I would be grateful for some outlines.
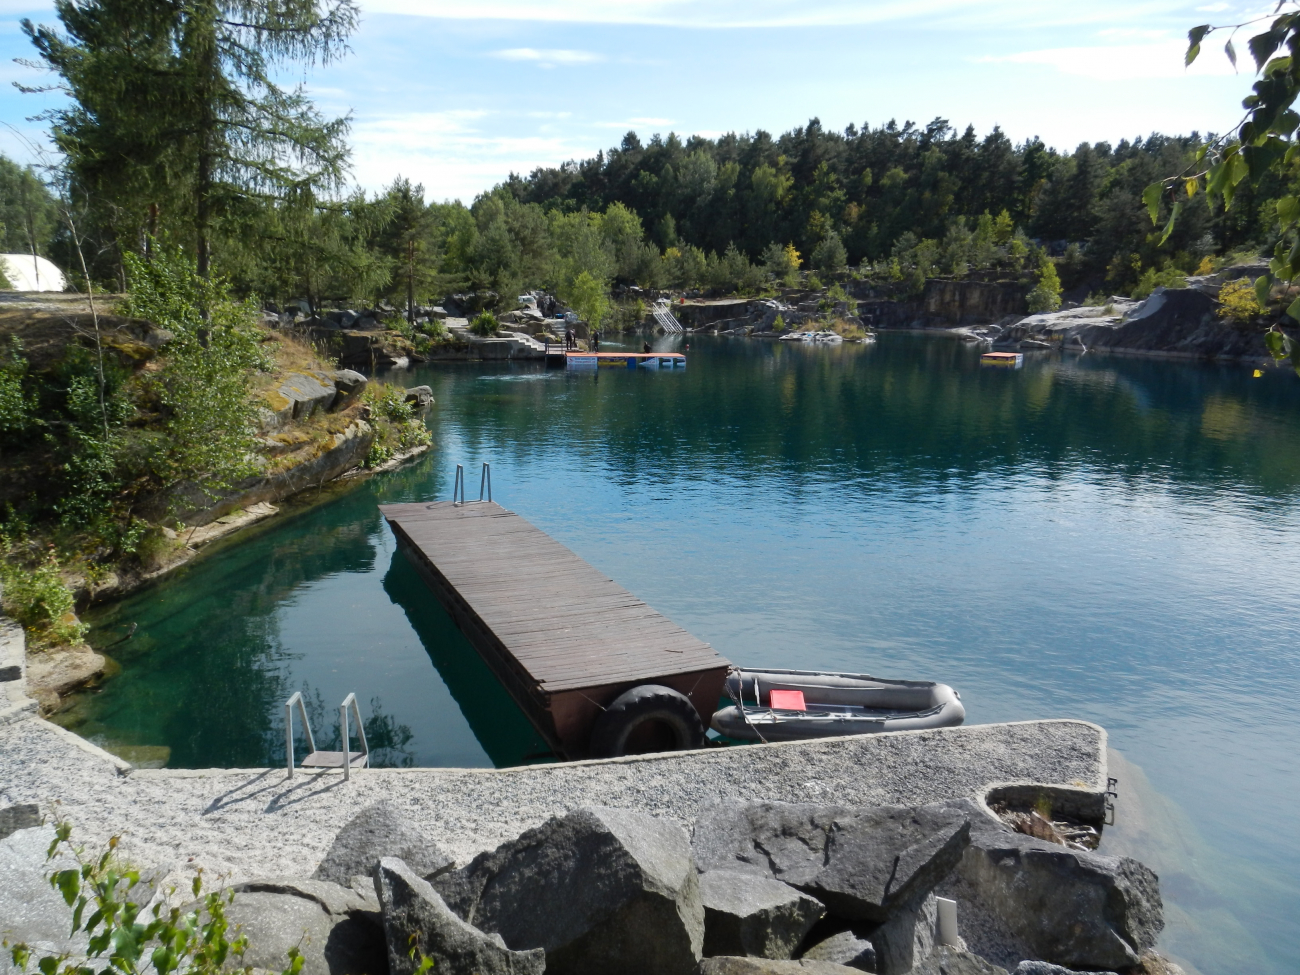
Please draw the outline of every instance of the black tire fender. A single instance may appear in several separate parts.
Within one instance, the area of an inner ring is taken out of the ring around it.
[[[629,740],[635,732],[652,722],[661,726],[655,730],[662,735],[664,729],[671,733],[673,744],[667,750],[685,750],[703,747],[705,732],[699,713],[687,697],[674,689],[661,685],[645,684],[634,687],[620,695],[595,719],[590,740],[590,750],[593,757],[604,758],[620,757],[629,753]]]

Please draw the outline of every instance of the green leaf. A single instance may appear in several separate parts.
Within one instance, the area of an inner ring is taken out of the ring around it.
[[[1268,303],[1269,293],[1271,286],[1271,279],[1270,275],[1262,275],[1254,282],[1254,288],[1257,301],[1262,309],[1266,308]]]
[[[1300,322],[1300,298],[1297,298],[1288,308],[1286,314],[1295,320]],[[1287,343],[1285,335],[1280,335],[1284,343],[1284,348]],[[1272,334],[1281,334],[1279,333],[1269,333]]]
[[[1182,201],[1174,204],[1168,221],[1160,241],[1160,245],[1163,245],[1169,238],[1175,226],[1176,221],[1183,206]]]
[[[1225,45],[1225,53],[1235,70],[1237,66],[1237,57],[1235,48],[1230,38]]]
[[[1153,225],[1157,224],[1160,198],[1164,188],[1163,182],[1158,181],[1148,185],[1143,191],[1142,199],[1148,210]]]
[[[71,906],[76,899],[80,888],[80,872],[75,869],[67,869],[56,873],[51,879],[52,884],[60,891],[66,903]]]
[[[1249,48],[1258,68],[1262,68],[1281,43],[1284,38],[1274,30],[1271,30],[1251,38],[1248,44]]]
[[[1289,196],[1277,200],[1276,207],[1278,218],[1285,226],[1295,222],[1300,216],[1300,198]]]
[[[1188,197],[1192,199],[1195,195],[1199,184],[1197,178],[1189,178],[1184,181],[1184,186]]]
[[[1282,333],[1273,331],[1265,332],[1265,343],[1267,349],[1275,361],[1279,362],[1286,358],[1285,339]]]
[[[1212,25],[1207,24],[1194,27],[1188,32],[1188,38],[1189,46],[1185,58],[1185,66],[1190,66],[1199,54],[1201,42],[1208,33],[1213,29]]]

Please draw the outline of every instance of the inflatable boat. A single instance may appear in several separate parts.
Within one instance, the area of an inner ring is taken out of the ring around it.
[[[782,741],[892,731],[923,730],[961,725],[966,715],[958,693],[943,683],[879,679],[872,676],[797,670],[731,670],[723,689],[731,704],[712,715],[711,728],[727,738],[745,741]]]

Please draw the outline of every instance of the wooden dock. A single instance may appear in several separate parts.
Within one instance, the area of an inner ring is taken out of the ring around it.
[[[591,726],[602,709],[629,688],[642,684],[658,684],[678,690],[693,702],[706,728],[717,706],[729,662],[709,646],[666,618],[523,518],[493,502],[469,503],[436,502],[381,505],[381,510],[408,559],[527,716],[559,756],[570,759],[587,757]]]

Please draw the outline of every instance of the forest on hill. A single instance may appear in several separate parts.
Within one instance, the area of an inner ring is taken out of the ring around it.
[[[129,254],[149,258],[156,243],[183,248],[202,276],[215,269],[239,294],[323,304],[436,301],[449,292],[493,290],[507,303],[523,289],[544,288],[565,297],[578,288],[608,291],[618,285],[753,293],[792,283],[801,274],[855,274],[889,285],[893,294],[917,294],[929,276],[1034,274],[1050,257],[1064,289],[1135,294],[1201,269],[1218,254],[1272,246],[1278,237],[1276,200],[1292,192],[1294,166],[1265,166],[1238,187],[1232,208],[1202,192],[1184,199],[1173,232],[1164,235],[1148,215],[1143,190],[1190,168],[1215,141],[1197,133],[1052,148],[1035,137],[1016,144],[998,128],[982,135],[944,120],[827,130],[818,119],[777,136],[762,131],[709,138],[627,132],[619,144],[584,160],[512,175],[466,205],[399,175],[379,193],[349,188],[349,119],[324,117],[302,89],[277,86],[274,67],[343,58],[360,14],[351,0],[249,5],[241,19],[158,0],[90,0],[58,6],[59,26],[23,24],[35,50],[71,98],[44,115],[59,156],[46,172],[0,164],[0,218],[8,249],[44,253],[78,279],[83,256],[96,284],[124,291]],[[1167,217],[1176,200],[1165,193],[1153,216]]]
[[[713,139],[626,135],[619,146],[582,161],[513,176],[468,204],[428,200],[426,188],[399,176],[383,192],[326,198],[273,198],[216,215],[211,246],[213,264],[239,291],[277,300],[305,298],[314,305],[353,301],[404,301],[410,279],[419,301],[434,301],[455,290],[493,290],[506,298],[533,287],[565,295],[584,270],[607,289],[617,284],[755,292],[788,280],[792,267],[832,274],[851,268],[883,278],[907,276],[916,291],[927,277],[1033,269],[1037,249],[1056,258],[1063,287],[1131,294],[1161,274],[1190,274],[1215,255],[1271,243],[1271,202],[1286,189],[1277,175],[1242,191],[1231,210],[1211,206],[1204,195],[1193,199],[1164,243],[1142,204],[1143,187],[1186,166],[1204,141],[1197,134],[1082,145],[1063,153],[1035,139],[1015,145],[998,128],[981,138],[969,126],[961,133],[939,119],[922,128],[911,123],[828,131],[815,119],[776,138],[762,131]],[[75,182],[67,188],[80,206],[94,275],[110,290],[120,289],[122,254],[145,253],[148,231],[193,250],[193,232],[184,216],[102,186],[93,193]],[[0,207],[9,251],[29,250],[19,197],[31,194],[32,176],[6,160],[0,163]],[[53,198],[40,201],[37,250],[74,269],[67,228],[51,217]]]

